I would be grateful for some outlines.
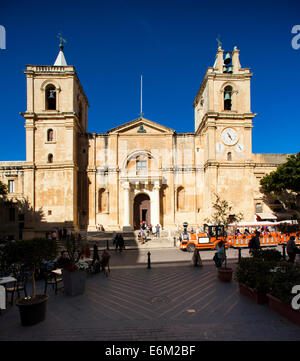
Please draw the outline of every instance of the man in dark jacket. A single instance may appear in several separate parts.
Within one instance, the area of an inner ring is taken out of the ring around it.
[[[256,231],[255,233],[255,237],[254,235],[249,242],[248,247],[250,251],[250,253],[253,253],[253,251],[260,249],[260,240],[259,238],[260,232]]]
[[[288,242],[287,243],[287,252],[289,257],[288,262],[294,263],[296,256],[296,254],[300,254],[300,250],[296,245],[295,240],[295,236],[291,236]]]

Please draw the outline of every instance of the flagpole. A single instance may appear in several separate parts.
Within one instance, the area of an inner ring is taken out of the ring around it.
[[[141,77],[141,106],[140,117],[144,116],[143,115],[142,108],[142,74]]]

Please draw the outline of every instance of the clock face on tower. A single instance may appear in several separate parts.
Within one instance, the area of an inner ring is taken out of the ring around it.
[[[236,151],[241,153],[242,152],[244,151],[244,145],[243,144],[239,142],[239,143],[236,144],[235,149]]]
[[[236,144],[238,140],[238,136],[236,131],[234,129],[230,128],[227,128],[223,130],[221,137],[224,144],[228,145],[232,145]]]

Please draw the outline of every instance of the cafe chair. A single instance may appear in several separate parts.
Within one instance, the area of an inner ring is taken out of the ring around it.
[[[48,285],[52,285],[53,290],[55,287],[55,294],[57,294],[58,288],[58,284],[63,281],[63,280],[62,276],[56,274],[52,272],[47,272],[45,276],[45,285],[44,292],[46,295]]]
[[[17,275],[13,275],[16,279],[17,280],[6,285],[5,290],[6,288],[6,295],[11,294],[11,299],[10,304],[13,305],[14,297],[14,296],[16,293],[19,299],[20,297],[20,292],[22,291],[24,292],[24,296],[27,297],[27,288],[26,290],[27,282],[27,275],[25,274],[21,274]]]

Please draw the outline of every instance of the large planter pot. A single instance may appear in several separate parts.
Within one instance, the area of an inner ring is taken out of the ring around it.
[[[296,310],[294,309],[289,305],[284,303],[277,298],[271,295],[272,294],[267,294],[267,296],[269,300],[269,306],[271,310],[276,312],[290,321],[299,326],[300,326],[300,310]]]
[[[34,300],[30,299],[20,299],[16,301],[16,305],[18,306],[20,314],[21,322],[22,326],[29,326],[34,325],[45,320],[46,314],[46,309],[48,297],[47,295],[37,295],[35,299]]]
[[[78,295],[83,294],[85,290],[86,276],[86,271],[78,271],[72,272],[67,270],[63,270],[62,272],[63,276],[64,288],[64,293],[69,296],[74,296]]]
[[[233,270],[230,268],[226,268],[220,267],[216,270],[218,270],[218,277],[220,281],[225,282],[231,282],[232,278],[232,276]]]
[[[257,292],[256,290],[247,287],[242,284],[239,284],[239,290],[241,294],[249,298],[255,302],[257,304],[263,305],[268,303],[268,298],[265,293]]]

